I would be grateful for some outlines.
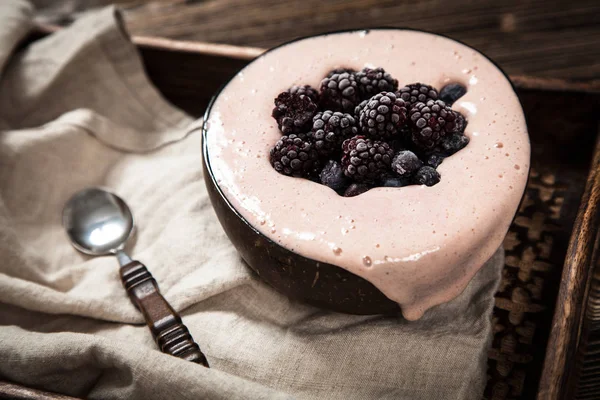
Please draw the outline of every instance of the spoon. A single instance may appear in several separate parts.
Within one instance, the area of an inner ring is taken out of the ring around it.
[[[157,283],[148,270],[143,264],[130,258],[124,251],[125,244],[134,229],[134,221],[130,210],[124,201],[115,194],[99,188],[88,188],[76,193],[66,204],[63,213],[63,225],[74,247],[81,252],[93,256],[114,255],[118,258],[122,283],[134,305],[141,311],[154,338],[162,352],[209,367],[207,360],[177,313],[160,293]]]

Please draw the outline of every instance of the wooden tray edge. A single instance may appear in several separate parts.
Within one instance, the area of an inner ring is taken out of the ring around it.
[[[131,39],[134,44],[140,48],[177,52],[192,53],[201,54],[209,56],[221,57],[244,60],[251,60],[263,53],[266,49],[250,47],[194,41],[185,41],[149,36],[138,36],[132,35]],[[585,82],[572,81],[558,78],[546,78],[524,75],[511,75],[510,79],[516,87],[530,89],[583,92],[600,93],[600,80],[589,81]],[[52,33],[62,29],[60,26],[38,23],[34,26],[34,33],[40,35],[44,35]]]
[[[574,398],[575,380],[577,372],[576,355],[580,344],[585,342],[586,338],[582,337],[582,330],[589,294],[589,286],[594,268],[594,251],[600,237],[600,136],[597,136],[593,159],[584,192],[573,228],[562,273],[561,282],[558,295],[543,368],[539,386],[538,400],[553,400]]]
[[[52,392],[30,388],[17,384],[6,381],[0,380],[0,399],[8,399],[12,400],[19,399],[38,399],[61,400],[82,400],[79,398],[73,397]]]

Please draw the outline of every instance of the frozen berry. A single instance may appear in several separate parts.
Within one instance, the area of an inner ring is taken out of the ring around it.
[[[352,197],[357,196],[368,191],[371,188],[367,185],[362,183],[353,183],[346,189],[343,195],[345,197]]]
[[[357,79],[359,92],[362,99],[368,99],[380,92],[395,92],[398,88],[398,81],[394,78],[382,68],[365,68],[355,74]]]
[[[399,89],[397,93],[399,97],[403,99],[408,105],[409,108],[415,104],[419,102],[427,103],[430,100],[438,100],[438,93],[436,89],[431,86],[425,84],[419,83],[414,83],[403,87]]]
[[[397,177],[387,177],[381,181],[381,186],[386,187],[402,187],[410,185],[411,183],[410,179]]]
[[[365,107],[369,100],[364,100],[361,102],[355,107],[354,114],[358,121],[359,117],[360,119],[360,114],[362,110]]]
[[[463,134],[467,125],[467,121],[463,115],[459,112],[455,111],[456,115],[456,119],[455,123],[454,132],[458,133]]]
[[[305,137],[293,134],[286,136],[282,136],[270,152],[270,161],[275,170],[284,175],[300,177],[308,177],[315,174],[318,170],[320,165],[318,153],[314,148],[312,143],[308,142]]]
[[[463,85],[456,83],[452,83],[443,87],[439,93],[439,99],[443,101],[448,105],[451,106],[454,102],[465,94],[467,90]]]
[[[347,73],[354,73],[357,71],[351,68],[346,68],[342,67],[340,68],[336,68],[330,71],[326,76],[328,78],[329,78],[336,74]]]
[[[363,136],[356,136],[352,138],[345,140],[342,146],[343,153],[342,160],[342,165],[345,175],[358,182],[371,182],[380,179],[383,174],[389,171],[393,155],[393,151],[388,143],[368,139]]]
[[[342,142],[346,139],[356,135],[358,131],[357,123],[355,119],[351,114],[331,111],[324,111],[316,114],[313,119],[312,129],[308,134],[308,139],[313,142],[319,154],[327,156],[340,151]]]
[[[391,92],[383,92],[372,96],[360,111],[359,123],[362,133],[377,138],[388,139],[398,134],[407,118],[407,110],[406,103]]]
[[[437,170],[432,167],[428,166],[424,166],[418,170],[415,174],[413,178],[414,182],[421,185],[432,186],[436,184],[440,181],[440,175]]]
[[[321,99],[320,100],[322,108],[336,111],[353,112],[355,107],[360,102],[357,84],[354,73],[344,72],[340,73],[336,73],[323,79],[320,85],[321,95]]]
[[[436,153],[432,153],[434,154],[429,155],[426,160],[426,164],[434,168],[436,168],[442,163],[444,159],[443,155]]]
[[[426,103],[420,102],[416,103],[409,111],[409,118],[412,130],[412,140],[415,145],[423,149],[431,149],[436,146],[439,142],[448,132],[452,132],[455,127],[455,121],[457,117],[457,113],[440,100],[431,100]]]
[[[412,175],[423,166],[423,162],[412,152],[408,150],[397,152],[393,159],[391,166],[393,171],[397,173],[401,177],[408,177]]]
[[[279,128],[284,135],[306,132],[310,129],[312,120],[317,108],[316,104],[307,96],[287,92],[283,92],[274,100],[275,106],[272,113],[273,118],[277,121]]]
[[[461,134],[455,133],[456,134],[449,135],[442,139],[439,146],[443,149],[444,153],[448,156],[453,154],[466,147],[469,142],[469,138]]]
[[[288,92],[292,94],[304,95],[309,97],[315,104],[318,104],[319,96],[319,94],[317,90],[313,88],[309,85],[302,85],[300,86],[292,86],[292,87],[288,89]]]
[[[333,160],[329,160],[323,169],[320,173],[320,181],[323,185],[327,186],[336,191],[341,190],[348,186],[348,178],[344,174],[341,166],[339,162]]]

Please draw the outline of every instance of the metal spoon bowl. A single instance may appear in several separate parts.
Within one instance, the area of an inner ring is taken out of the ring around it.
[[[106,190],[94,187],[82,190],[71,197],[63,209],[63,224],[73,246],[83,253],[94,256],[115,254],[121,266],[120,271],[121,280],[132,302],[142,313],[161,351],[209,367],[208,362],[177,313],[160,293],[157,283],[148,270],[142,263],[132,260],[124,251],[125,244],[134,230],[134,219],[128,206],[120,197]]]
[[[114,194],[99,188],[89,188],[76,193],[66,204],[63,211],[63,224],[74,247],[83,253],[94,256],[113,254],[122,249],[133,231],[134,221],[132,214],[125,202],[119,197]]]

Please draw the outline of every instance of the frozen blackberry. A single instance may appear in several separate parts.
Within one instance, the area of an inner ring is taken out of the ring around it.
[[[368,99],[380,92],[395,92],[398,88],[398,81],[394,78],[382,68],[377,68],[373,69],[369,68],[365,68],[355,74],[358,85],[359,93],[362,99]]]
[[[387,177],[381,180],[381,186],[386,187],[402,187],[407,186],[411,184],[411,180],[407,178],[393,177]]]
[[[408,150],[404,150],[397,153],[394,157],[392,161],[391,166],[392,170],[397,173],[401,177],[408,177],[412,175],[423,166],[423,162],[418,158],[416,154]]]
[[[307,96],[316,104],[318,104],[319,96],[319,94],[317,90],[313,88],[309,85],[302,85],[298,86],[292,86],[292,87],[288,89],[288,92],[292,94],[297,94],[303,96]]]
[[[357,196],[370,190],[369,186],[363,183],[353,183],[346,189],[343,195],[345,197],[352,197]]]
[[[357,123],[355,118],[351,114],[331,111],[324,111],[316,114],[313,119],[312,129],[308,134],[308,139],[314,144],[317,151],[322,155],[327,156],[340,151],[342,142],[348,138],[356,135],[358,131]]]
[[[342,147],[343,152],[342,161],[342,167],[346,176],[358,182],[372,182],[380,179],[385,173],[389,171],[393,155],[393,151],[387,143],[379,141],[374,141],[363,136],[356,136],[344,141]]]
[[[414,144],[420,148],[425,150],[434,148],[447,133],[452,132],[455,128],[455,122],[458,114],[440,100],[429,100],[427,103],[419,102],[413,105],[409,112],[409,119],[412,130],[412,140]]]
[[[440,143],[440,146],[446,156],[452,155],[467,146],[469,142],[469,138],[461,134],[455,133],[443,138]]]
[[[360,111],[359,121],[359,125],[363,134],[369,135],[375,138],[381,138],[388,139],[398,134],[402,126],[406,122],[407,116],[407,110],[406,103],[392,92],[382,92],[372,97]]]
[[[462,85],[457,83],[446,84],[440,91],[439,94],[439,99],[443,101],[450,106],[458,99],[463,96],[467,92],[466,88]]]
[[[352,112],[360,101],[357,84],[354,73],[348,72],[336,73],[323,79],[320,86],[321,95],[320,96],[320,103],[322,108],[335,111]]]
[[[342,190],[347,187],[349,182],[348,178],[344,175],[342,167],[340,163],[330,159],[320,173],[320,181],[323,185],[327,186],[336,191]]]
[[[463,134],[467,125],[467,121],[463,115],[459,112],[455,111],[456,115],[456,119],[455,123],[454,132],[458,133]]]
[[[312,119],[316,112],[317,107],[310,97],[296,93],[283,92],[278,95],[274,102],[275,106],[272,112],[272,116],[277,122],[279,128],[284,135],[295,134],[306,132],[310,130]]]
[[[436,184],[440,181],[440,175],[437,170],[432,167],[428,166],[424,166],[418,170],[413,177],[413,181],[417,184],[429,186],[432,186]]]
[[[430,166],[434,168],[436,168],[443,162],[444,158],[444,156],[438,153],[433,153],[428,156],[425,163]]]
[[[421,102],[425,103],[431,100],[438,100],[438,93],[436,89],[431,86],[425,84],[419,83],[414,83],[403,87],[399,89],[397,93],[398,97],[402,98],[407,104],[409,109],[411,107],[416,103]]]
[[[355,108],[354,110],[354,114],[357,120],[358,121],[360,117],[360,113],[364,107],[365,107],[369,100],[364,100],[358,104]]]
[[[326,77],[329,78],[336,74],[347,73],[354,73],[357,71],[351,68],[345,68],[341,67],[343,68],[338,68],[334,69],[327,74]]]
[[[313,144],[307,141],[305,137],[292,134],[288,135],[282,136],[270,152],[270,160],[271,164],[277,172],[285,175],[299,177],[307,177],[314,176],[318,170],[320,165],[318,153],[314,148]]]

